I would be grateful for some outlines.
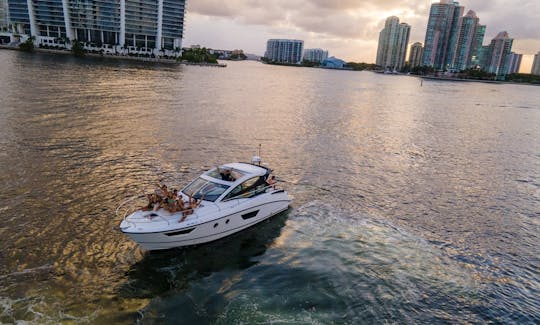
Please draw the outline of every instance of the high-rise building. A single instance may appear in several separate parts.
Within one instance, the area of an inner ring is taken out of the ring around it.
[[[478,25],[479,19],[474,11],[470,10],[465,16],[459,18],[458,25],[457,42],[456,42],[451,56],[452,60],[448,62],[449,69],[459,71],[464,70],[471,66],[471,63],[474,46],[476,45],[476,30]]]
[[[534,57],[533,66],[532,64],[531,74],[536,75],[540,75],[540,52],[538,52]]]
[[[481,46],[477,51],[477,55],[478,65],[482,70],[486,70],[485,68],[488,63],[488,58],[490,47],[489,45],[484,45],[486,46]]]
[[[279,39],[269,39],[267,42],[267,46],[265,56],[268,61],[273,62],[299,64],[302,60],[303,44],[303,40]]]
[[[394,16],[386,18],[385,26],[381,31],[379,35],[378,51],[377,52],[376,64],[385,69],[395,70],[399,70],[404,67],[410,32],[410,26],[405,23],[399,23],[399,18]]]
[[[0,0],[0,31],[7,27],[8,21],[8,7],[7,0]]]
[[[419,42],[415,42],[411,47],[411,49],[409,59],[409,64],[411,68],[416,67],[422,65],[422,61],[423,49],[422,44]]]
[[[453,1],[454,6],[455,6],[451,25],[450,30],[450,36],[448,42],[448,46],[446,51],[445,64],[445,69],[456,70],[453,66],[456,59],[459,43],[460,34],[461,26],[461,22],[464,11],[464,7],[459,5],[458,1]]]
[[[487,57],[486,65],[484,69],[488,72],[496,74],[497,78],[506,75],[508,68],[508,58],[510,54],[512,46],[513,39],[511,39],[506,31],[503,31],[498,34],[491,42],[489,46],[489,51]]]
[[[475,67],[476,68],[481,67],[482,51],[483,42],[485,34],[486,29],[486,25],[482,25],[478,24],[476,29],[474,43],[472,47],[471,60],[471,67]]]
[[[35,37],[37,44],[64,44],[63,40],[73,41],[77,40],[92,48],[101,48],[116,52],[137,52],[152,53],[156,55],[179,55],[183,36],[183,29],[185,9],[185,0],[49,0],[45,1],[37,0],[7,0],[9,7],[9,23],[12,27],[11,32]]]
[[[121,33],[121,21],[126,25],[125,14],[125,10],[122,12],[120,8],[121,4],[119,0],[105,0],[101,1],[87,0],[73,1],[75,0],[62,0],[69,1],[65,16],[66,28],[66,33],[65,37],[87,43],[93,44],[100,47],[102,44],[113,45],[119,44],[128,46],[123,41]],[[124,1],[124,9],[126,7],[129,0]],[[145,23],[141,18],[141,26]],[[152,19],[148,16],[147,20]]]
[[[9,21],[7,25],[11,25],[14,33],[19,34],[30,34],[30,24],[29,11],[26,0],[8,0]]]
[[[519,73],[519,71],[522,59],[522,54],[511,52],[508,57],[508,62],[507,66],[508,66],[507,74],[518,73]]]
[[[459,6],[458,2],[454,2],[450,0],[440,0],[440,2],[431,4],[424,45],[423,65],[433,67],[437,69],[446,69],[448,63],[452,61],[455,51],[452,50],[457,46],[459,29],[458,26],[459,17],[463,14],[463,7]]]
[[[303,60],[313,62],[317,62],[319,63],[328,58],[328,52],[329,51],[318,48],[314,49],[305,49],[304,52],[303,56]]]

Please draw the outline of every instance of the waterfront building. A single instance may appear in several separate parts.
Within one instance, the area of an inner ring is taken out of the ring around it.
[[[423,65],[422,64],[423,48],[422,43],[418,42],[414,42],[416,43],[412,44],[409,59],[409,64],[411,68],[412,68]]]
[[[245,55],[242,49],[227,50],[217,49],[209,49],[211,48],[207,49],[209,53],[215,55],[217,59],[224,59],[226,60],[231,58],[231,56],[234,57],[240,57],[245,56]],[[201,48],[200,45],[196,45],[199,46],[196,48]],[[194,49],[193,45],[191,48]]]
[[[453,67],[457,55],[459,44],[459,37],[461,29],[461,22],[464,11],[464,7],[459,5],[458,1],[452,1],[455,7],[451,25],[450,30],[450,36],[448,46],[446,53],[445,69],[453,71],[458,70]]]
[[[304,50],[303,59],[305,61],[316,62],[320,63],[324,60],[328,58],[328,52],[329,51],[318,48],[314,48],[316,49],[306,49]]]
[[[391,16],[386,19],[385,26],[381,31],[379,35],[379,40],[376,60],[376,64],[386,70],[401,70],[405,64],[405,60],[411,27],[405,23],[399,23],[399,18],[395,16]]]
[[[344,68],[346,62],[340,59],[336,58],[332,56],[332,57],[326,59],[322,61],[320,66],[325,68],[340,69]]]
[[[485,58],[485,53],[482,52],[483,41],[484,39],[486,29],[486,25],[482,25],[478,24],[475,33],[475,37],[473,47],[472,45],[471,62],[470,67],[477,68],[481,68],[482,58],[486,59]]]
[[[534,57],[533,66],[532,64],[531,74],[536,75],[540,75],[540,52],[538,52]]]
[[[7,27],[8,23],[8,7],[7,0],[0,0],[0,31],[4,31]]]
[[[453,61],[456,47],[458,42],[459,20],[463,13],[464,8],[457,3],[450,0],[440,0],[440,2],[431,4],[424,45],[423,65],[433,67],[437,69],[446,69],[448,64]]]
[[[484,70],[488,72],[496,74],[497,78],[504,78],[504,75],[506,75],[508,70],[508,60],[511,50],[513,39],[511,39],[506,31],[503,31],[498,34],[491,42],[489,46],[489,51],[487,57],[486,64]]]
[[[517,53],[511,52],[508,57],[508,67],[507,74],[518,73],[519,73],[519,71],[523,55]]]
[[[12,33],[34,36],[37,44],[69,47],[69,43],[76,40],[84,44],[87,49],[100,49],[107,53],[117,53],[121,54],[138,53],[153,54],[157,56],[166,55],[179,55],[183,36],[183,29],[185,9],[185,0],[49,0],[45,1],[31,0],[7,0],[9,9],[9,23]]]
[[[9,14],[9,18],[8,25],[13,33],[18,34],[30,34],[30,18],[29,18],[27,2],[26,0],[7,0],[8,5],[7,7]]]
[[[286,63],[295,64],[300,64],[302,60],[303,46],[303,40],[281,39],[269,39],[267,42],[267,46],[265,55],[266,59],[270,62]]]
[[[477,52],[478,64],[479,62],[478,67],[484,71],[487,64],[490,46],[488,45],[484,45],[486,46],[482,46]]]
[[[459,17],[457,39],[451,56],[452,60],[447,63],[450,70],[461,71],[466,69],[471,66],[473,49],[476,44],[476,31],[479,21],[479,19],[474,11],[469,10],[465,17]]]

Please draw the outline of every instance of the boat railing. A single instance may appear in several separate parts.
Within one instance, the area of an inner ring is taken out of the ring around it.
[[[167,222],[167,225],[170,225],[169,220],[166,219],[162,216],[158,214],[157,216],[164,221]]]
[[[124,212],[121,214],[124,221],[127,216],[128,215],[136,210],[137,209],[133,207],[135,206],[128,206],[124,208],[123,207],[127,205],[129,203],[137,199],[139,199],[144,197],[147,195],[138,195],[126,199],[119,204],[115,211],[116,216],[119,217],[120,215],[120,211]]]

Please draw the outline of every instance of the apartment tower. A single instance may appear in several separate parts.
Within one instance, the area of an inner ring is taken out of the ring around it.
[[[405,60],[411,27],[405,23],[399,23],[399,18],[394,16],[386,18],[385,26],[381,31],[379,35],[378,51],[377,52],[376,64],[387,70],[398,70],[402,69],[405,63]]]
[[[538,52],[534,57],[533,66],[532,64],[531,74],[536,75],[540,75],[540,52]]]
[[[312,62],[316,62],[320,63],[324,60],[328,58],[328,52],[329,51],[318,48],[314,49],[305,49],[303,53],[303,60]]]
[[[84,43],[87,47],[109,49],[120,52],[127,51],[153,53],[157,55],[179,53],[183,36],[183,29],[185,9],[185,0],[49,0],[45,1],[37,0],[7,0],[9,9],[9,23],[12,33],[22,34],[35,37],[37,44],[62,44],[76,40]]]
[[[470,10],[465,16],[459,18],[458,27],[457,41],[454,47],[453,46],[452,60],[448,62],[449,68],[456,71],[464,70],[471,66],[472,56],[474,47],[476,44],[476,31],[479,21],[479,19],[474,11]]]
[[[409,58],[409,64],[411,68],[417,67],[422,65],[423,47],[421,43],[419,42],[414,42],[416,43],[412,44]]]
[[[508,70],[508,61],[511,51],[513,39],[511,39],[506,31],[503,31],[498,34],[491,42],[489,46],[489,51],[487,56],[486,65],[484,69],[485,71],[496,74],[497,77],[501,76],[506,74]]]
[[[507,74],[519,73],[519,71],[523,55],[517,53],[511,52],[508,57],[508,62],[507,66],[508,66]]]
[[[4,30],[7,27],[8,23],[8,7],[7,0],[0,0],[0,31]]]
[[[475,32],[474,41],[472,48],[471,59],[471,67],[477,68],[482,66],[482,59],[486,59],[482,49],[486,29],[486,25],[482,25],[478,24]]]
[[[303,40],[279,39],[269,39],[267,42],[267,46],[265,56],[270,62],[287,63],[296,64],[300,64],[302,60],[303,46]]]
[[[455,48],[458,42],[458,22],[463,13],[464,8],[457,3],[450,0],[440,0],[440,2],[431,4],[424,45],[423,65],[433,67],[437,69],[446,69],[449,64],[453,61],[455,53]]]

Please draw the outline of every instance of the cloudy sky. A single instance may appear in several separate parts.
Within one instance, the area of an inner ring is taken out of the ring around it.
[[[331,55],[350,61],[371,63],[375,61],[378,34],[388,16],[395,15],[411,26],[410,44],[420,40],[423,44],[429,11],[432,0],[225,0],[187,0],[187,6],[184,47],[196,44],[212,48],[229,49],[242,49],[246,52],[260,55],[264,54],[267,38],[291,38],[304,40],[305,48],[321,48],[328,49]],[[533,54],[540,51],[540,0],[463,0],[459,3],[465,7],[465,11],[474,10],[480,18],[480,23],[488,25],[484,44],[488,43],[498,32],[506,30],[514,40],[513,51],[525,54],[522,70],[528,66],[529,72]]]

